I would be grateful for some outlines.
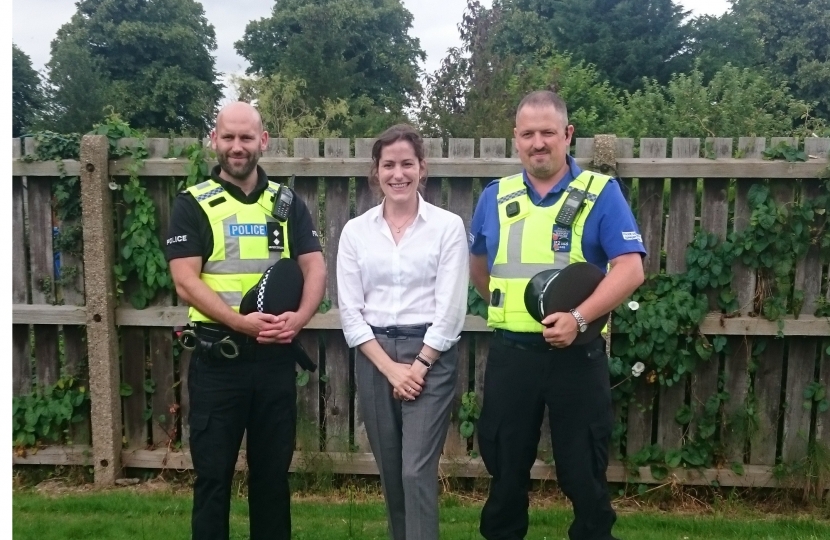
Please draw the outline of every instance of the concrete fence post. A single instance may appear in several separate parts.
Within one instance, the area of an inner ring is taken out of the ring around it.
[[[100,486],[112,485],[122,473],[121,461],[122,429],[119,383],[119,365],[115,319],[116,295],[112,266],[114,259],[114,242],[112,196],[109,189],[108,140],[105,136],[84,136],[81,143],[80,172],[83,218],[84,262],[84,278],[86,295],[88,356],[91,400],[92,439],[95,483]]]

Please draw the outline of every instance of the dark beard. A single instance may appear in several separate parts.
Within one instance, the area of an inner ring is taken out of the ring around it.
[[[233,168],[230,163],[226,154],[217,153],[217,160],[221,169],[231,177],[241,181],[246,180],[250,174],[256,167],[258,162],[259,156],[258,154],[252,154],[244,165],[240,168]]]

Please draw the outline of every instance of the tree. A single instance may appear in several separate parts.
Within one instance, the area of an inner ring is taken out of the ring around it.
[[[826,118],[830,117],[830,34],[830,0],[734,0],[733,11],[739,22],[756,30],[762,48],[765,63],[791,84],[795,95],[804,100],[818,103],[817,114]]]
[[[761,40],[757,29],[745,23],[733,11],[728,11],[719,17],[706,15],[691,20],[692,34],[691,52],[698,63],[699,68],[708,81],[717,71],[727,64],[742,68],[757,68],[762,69],[765,65]]]
[[[107,99],[133,127],[161,132],[176,132],[205,133],[215,114],[222,87],[216,80],[215,61],[211,54],[216,48],[214,28],[207,22],[201,4],[193,0],[79,0],[77,12],[69,22],[61,27],[52,43],[52,60],[50,64],[50,80],[55,87],[55,98],[63,96],[56,104],[58,110],[69,112],[80,103],[68,99],[78,94],[64,91],[73,84],[70,73],[80,74],[63,60],[73,56],[81,58],[96,70],[94,80],[106,87],[97,93]]]
[[[800,117],[808,104],[793,97],[786,85],[776,83],[769,73],[743,68],[738,68],[728,64],[717,72],[707,84],[700,69],[694,68],[689,74],[676,74],[667,85],[661,85],[654,79],[647,81],[644,88],[631,94],[626,92],[618,104],[611,130],[621,137],[713,137],[770,136],[794,134],[800,122]]]
[[[43,97],[40,87],[40,77],[33,67],[30,57],[13,43],[12,70],[12,137],[18,137],[34,122],[43,104]]]
[[[684,20],[688,14],[673,0],[500,0],[501,8],[505,13],[503,21],[494,38],[499,52],[522,56],[538,51],[540,46],[548,43],[556,50],[571,53],[576,61],[582,60],[596,66],[597,71],[615,87],[633,90],[641,85],[643,77],[653,78],[663,83],[667,82],[673,73],[686,71],[690,66],[688,51],[690,30]]]
[[[83,133],[88,131],[97,123],[104,120],[107,105],[113,103],[112,85],[105,72],[102,60],[92,55],[86,47],[70,42],[66,42],[54,50],[50,62],[46,65],[49,71],[47,92],[48,98],[48,106],[43,116],[43,126],[59,133]]]
[[[429,135],[445,137],[512,137],[516,108],[523,96],[533,90],[554,89],[565,99],[568,106],[570,122],[576,126],[578,136],[587,137],[606,131],[615,111],[617,91],[604,80],[593,66],[551,49],[550,45],[542,45],[534,54],[526,53],[522,56],[497,51],[501,44],[495,29],[504,28],[504,17],[508,15],[496,3],[492,9],[485,8],[477,0],[470,0],[459,30],[463,46],[450,50],[437,73],[427,76],[427,91],[421,109],[420,120],[423,130]]]
[[[236,49],[251,65],[247,73],[265,77],[277,73],[290,79],[305,80],[308,105],[314,108],[321,107],[325,99],[348,101],[353,112],[364,108],[363,113],[398,116],[420,93],[418,61],[425,58],[418,39],[407,35],[412,23],[412,16],[398,0],[280,0],[275,3],[271,16],[248,24],[243,38],[235,44]]]

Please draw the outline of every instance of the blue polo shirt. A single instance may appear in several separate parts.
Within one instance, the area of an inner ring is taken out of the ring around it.
[[[646,253],[636,221],[616,179],[611,179],[601,192],[586,219],[582,240],[582,250],[587,261],[606,271],[609,260],[628,253],[639,253],[644,257]],[[497,202],[498,182],[493,180],[482,192],[472,219],[470,230],[470,252],[475,255],[487,255],[488,269],[492,270],[493,263],[498,247],[500,231]],[[522,173],[529,197],[534,206],[549,207],[557,202],[573,179],[577,177],[582,171],[571,157],[566,156],[569,169],[565,176],[542,197],[536,191],[529,182],[526,171]]]

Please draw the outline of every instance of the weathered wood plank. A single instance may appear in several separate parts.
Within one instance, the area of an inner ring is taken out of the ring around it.
[[[329,378],[322,388],[324,405],[325,441],[324,449],[331,451],[348,451],[350,439],[350,377],[349,350],[341,331],[323,331],[325,347],[325,375]]]
[[[642,178],[638,179],[639,195],[637,213],[638,221],[647,255],[644,260],[644,267],[646,274],[659,274],[661,266],[661,257],[663,226],[663,202],[665,178]],[[643,138],[640,142],[640,158],[650,159],[665,158],[667,144],[665,139]]]
[[[461,405],[461,400],[462,394],[466,393],[469,389],[469,361],[470,347],[474,346],[471,342],[471,336],[468,334],[463,334],[457,345],[458,350],[457,379],[453,401],[451,408],[451,418],[447,437],[443,449],[443,455],[448,456],[465,456],[467,453],[467,440],[463,438],[460,433],[460,426],[461,422],[458,416],[458,412]]]
[[[28,288],[25,215],[24,217],[24,199],[26,195],[22,177],[12,177],[12,234],[16,241],[12,242],[12,303],[17,304],[26,304],[28,300]],[[14,324],[12,330],[12,395],[17,396],[30,393],[32,385],[32,377],[30,357],[29,325],[20,325]],[[21,150],[19,139],[13,139],[13,157],[19,157]]]
[[[341,331],[324,332],[325,346],[325,373],[329,379],[325,387],[325,408],[326,450],[347,450],[350,438],[350,377],[349,351]],[[342,229],[349,218],[349,194],[347,185],[334,179],[325,179],[326,195],[325,209],[326,217],[324,254],[327,268],[332,269],[336,268],[337,249]],[[336,272],[330,270],[327,274],[327,296],[331,301],[332,307],[337,307],[337,287]]]
[[[51,197],[51,187],[52,179],[44,178],[29,178],[27,185],[28,202],[30,281],[32,302],[40,304],[56,303],[53,243],[53,227]],[[59,377],[60,363],[58,348],[58,328],[51,326],[34,325],[34,349],[36,365],[35,369],[37,385],[45,386],[54,384]]]
[[[262,154],[271,157],[289,157],[289,142],[287,138],[270,138],[268,142],[267,150]]]
[[[366,176],[356,177],[355,194],[355,215],[358,216],[363,214],[370,208],[378,204],[379,199],[372,189]],[[371,152],[375,139],[355,139],[355,157],[371,157]],[[370,164],[366,169],[365,175],[368,175],[370,168]]]
[[[629,158],[617,158],[617,174],[624,178],[652,178],[681,177],[706,178],[770,178],[793,179],[815,177],[827,167],[827,158],[810,159],[806,162],[767,161],[760,159],[738,159],[732,158],[714,161],[698,157],[681,160]],[[297,157],[296,152],[293,158],[262,158],[259,163],[270,177],[304,176],[322,176],[346,178],[363,174],[369,162],[367,158],[319,158],[312,160]],[[466,160],[440,159],[429,152],[428,159],[431,164],[431,175],[442,177],[481,177],[498,178],[515,173],[520,164],[517,158],[497,158]],[[180,159],[147,159],[138,174],[142,176],[180,177],[185,175],[186,160]],[[26,162],[13,159],[12,168],[14,176],[43,177],[53,177],[59,173],[57,165],[51,162]],[[112,174],[116,176],[129,175],[130,160],[116,160],[110,163]],[[67,174],[78,174],[78,162],[66,161]],[[577,158],[577,163],[580,167],[589,168],[590,160]],[[295,142],[295,151],[311,145],[299,143]],[[209,160],[210,167],[217,164]]]
[[[190,365],[192,357],[192,352],[186,349],[182,349],[179,355],[178,377],[179,381],[179,408],[177,413],[181,427],[181,442],[183,447],[189,446],[189,438],[190,432],[189,423],[190,403],[188,386]]]
[[[486,373],[487,358],[489,353],[490,341],[490,334],[484,333],[474,334],[475,346],[474,369],[474,378],[472,391],[474,391],[480,409],[483,403],[483,395],[484,381]],[[477,425],[473,441],[473,451],[476,455],[480,452],[479,447]]]
[[[706,232],[716,234],[722,241],[727,237],[728,217],[728,179],[704,179],[701,206],[701,229]],[[690,399],[696,419],[700,419],[704,413],[705,402],[718,392],[719,360],[719,354],[714,354],[708,361],[702,362],[692,374],[690,387],[691,393]],[[732,154],[732,138],[706,138],[707,151],[711,152],[714,159],[729,158]],[[719,311],[716,292],[709,291],[707,295],[709,299],[709,310],[714,311]],[[692,428],[694,433],[699,429],[696,421]]]
[[[821,341],[815,338],[794,337],[788,339],[787,367],[782,458],[786,462],[794,462],[807,456],[811,417],[811,412],[803,407],[803,391],[815,378],[816,362]],[[815,312],[821,292],[822,276],[822,263],[818,246],[811,246],[803,258],[796,263],[794,289],[803,291],[803,303],[801,313],[811,314]],[[801,184],[800,201],[809,201],[820,194],[821,187],[819,179],[806,179]],[[816,216],[817,221],[823,222],[827,216]]]
[[[321,364],[319,354],[320,349],[318,340],[319,332],[307,329],[300,332],[298,338],[299,342],[314,363],[318,365],[318,370],[308,374],[308,382],[297,389],[297,408],[298,406],[296,449],[317,452],[321,449],[320,416],[320,368]]]
[[[616,156],[617,160],[624,158],[634,158],[634,138],[618,138],[616,141]],[[632,201],[632,191],[633,181],[631,177],[622,177],[617,175],[622,184],[621,186],[623,194],[631,207],[635,208],[637,201]],[[608,174],[617,174],[616,171],[609,171]]]
[[[750,464],[759,465],[775,465],[778,424],[780,408],[780,394],[782,382],[785,344],[783,339],[768,339],[765,350],[759,355],[754,380],[754,394],[757,402],[758,424],[757,431],[751,436],[750,445]]]
[[[324,158],[348,158],[351,156],[350,139],[346,138],[326,138],[324,142]]]
[[[442,178],[437,169],[439,163],[443,163],[443,141],[439,138],[425,138],[424,141],[426,161],[427,163],[428,177],[425,190],[423,196],[426,201],[438,207],[442,207],[442,195],[441,190],[442,182]]]
[[[144,382],[146,377],[145,370],[145,339],[144,328],[125,328],[121,330],[122,362],[121,372],[123,384],[129,387],[131,394],[122,398],[122,404],[124,423],[124,430],[128,447],[144,447],[148,444],[147,421],[143,418],[147,406]]]
[[[685,485],[713,485],[743,487],[791,487],[776,481],[772,467],[748,465],[741,476],[728,469],[673,469],[668,471],[669,478]],[[186,470],[193,469],[189,451],[129,449],[122,452],[125,467],[148,469],[165,469]],[[87,465],[89,461],[89,448],[84,446],[68,447],[53,446],[40,449],[36,452],[20,456],[13,453],[13,465]],[[320,459],[332,465],[332,472],[339,474],[378,475],[378,470],[372,453],[321,452],[313,455],[311,459]],[[442,457],[439,466],[442,470],[452,470],[455,477],[484,478],[488,476],[482,460],[474,457]],[[639,467],[637,476],[632,477],[623,465],[610,465],[606,473],[609,482],[637,482],[649,484],[662,484],[667,480],[654,478],[649,467]],[[535,480],[555,480],[555,468],[537,459],[531,469],[531,478]],[[305,452],[295,452],[289,471],[305,470],[309,457]],[[235,469],[244,471],[247,467],[245,452],[239,454]]]
[[[648,383],[645,379],[641,379],[636,388],[628,407],[626,442],[626,454],[629,458],[643,448],[652,444],[652,434],[655,411],[656,385]]]
[[[725,389],[731,397],[724,405],[724,414],[725,428],[723,432],[724,453],[727,460],[737,463],[747,462],[749,443],[747,438],[746,419],[742,418],[751,383],[749,368],[754,341],[749,332],[742,336],[729,337],[727,344],[729,351],[725,356],[724,364],[725,380]],[[732,289],[736,295],[739,315],[750,314],[754,312],[756,272],[739,261],[734,261]],[[733,231],[740,232],[748,227],[751,214],[748,201],[748,194],[751,187],[758,179],[739,179],[735,182],[735,197],[733,215]],[[738,141],[738,154],[746,159],[760,159],[766,144],[765,137],[740,137]]]
[[[504,158],[505,154],[506,140],[503,138],[480,138],[480,148],[479,152],[481,158]]]
[[[319,138],[295,138],[293,141],[293,154],[295,159],[304,162],[310,162],[305,158],[317,158],[320,154]],[[315,172],[297,171],[296,174],[306,176],[320,176],[320,172]],[[268,162],[264,159],[259,162],[263,167]],[[265,170],[269,175],[273,174],[270,170]],[[279,176],[286,176],[286,174],[276,174]],[[278,160],[284,162],[287,160]]]
[[[581,158],[589,160],[589,161],[593,159],[594,147],[594,138],[575,138],[575,146],[574,157]]]
[[[151,436],[154,445],[174,443],[176,427],[174,412],[177,406],[175,391],[176,378],[174,372],[172,349],[172,333],[170,328],[150,328],[148,332],[150,377],[155,384],[155,390],[150,397],[150,405],[152,409]],[[170,219],[172,194],[171,190],[172,186],[169,182],[163,182],[156,179],[145,179],[147,194],[153,199],[156,211],[157,235],[160,247],[165,245]],[[172,292],[165,292],[150,301],[150,306],[173,306]],[[163,147],[156,150],[162,151]]]
[[[746,448],[748,444],[744,406],[748,394],[750,383],[750,376],[748,371],[752,344],[751,338],[734,336],[729,338],[727,344],[730,352],[725,355],[724,368],[724,389],[730,397],[723,407],[724,427],[722,431],[722,438],[725,458],[732,463],[743,463],[745,459]]]
[[[686,269],[685,252],[694,235],[695,216],[696,178],[672,178],[669,205],[670,209],[666,227],[667,246],[666,273],[671,274],[683,273]],[[686,393],[685,376],[679,382],[669,387],[661,387],[658,410],[657,443],[665,449],[680,447],[685,428],[676,422],[675,417],[678,410],[685,402]],[[699,139],[690,139],[674,138],[672,145],[673,158],[687,158],[699,155]]]
[[[708,335],[717,334],[742,336],[746,335],[769,336],[776,336],[779,331],[777,321],[771,321],[758,317],[736,317],[728,318],[716,313],[709,313],[699,327],[701,332]],[[125,307],[117,309],[117,324],[123,326],[173,326],[187,323],[187,309],[182,307],[134,309]],[[13,309],[13,320],[15,324],[50,322],[55,324],[77,321],[78,315],[49,315],[53,311],[67,306],[53,306],[49,307],[37,306],[15,305]],[[787,335],[798,336],[827,336],[830,332],[830,320],[803,315],[796,319],[791,316],[784,316],[781,320],[784,326],[783,332]],[[312,329],[340,329],[338,310],[334,309],[324,314],[316,314],[305,328]],[[492,332],[492,328],[487,327],[485,320],[477,316],[467,315],[465,320],[464,331],[479,332]],[[82,306],[69,311],[83,310]]]

